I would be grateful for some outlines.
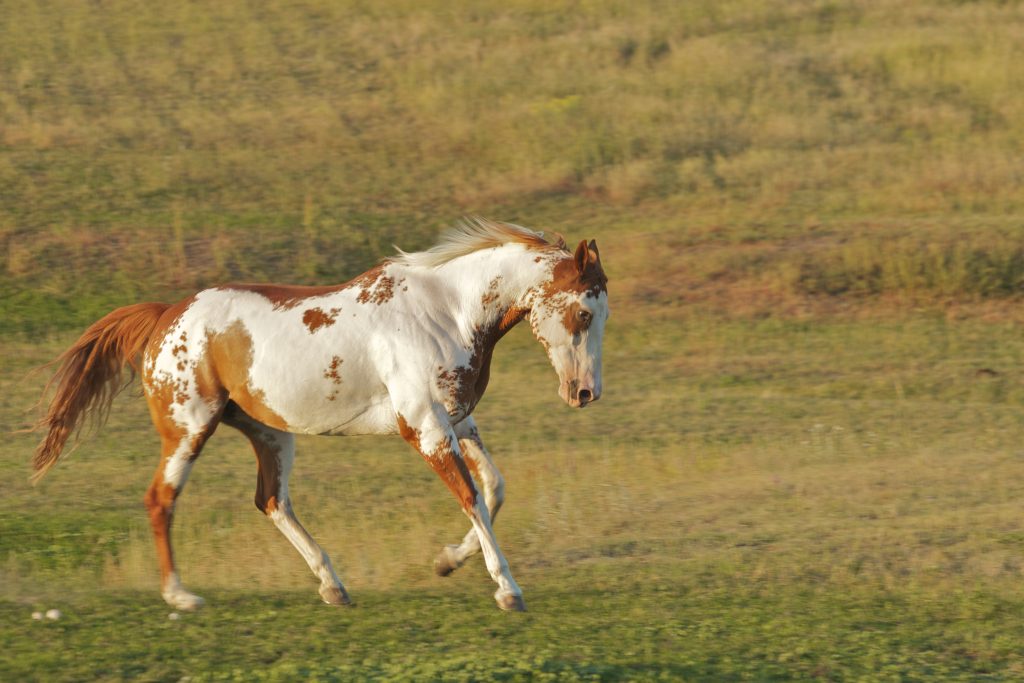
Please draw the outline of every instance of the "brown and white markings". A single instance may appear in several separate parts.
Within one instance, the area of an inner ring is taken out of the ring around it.
[[[504,481],[487,453],[471,414],[486,389],[493,347],[510,328],[526,317],[559,376],[559,394],[570,406],[583,407],[601,396],[601,345],[608,312],[606,281],[595,242],[580,242],[574,252],[519,226],[476,219],[461,223],[430,250],[399,254],[343,285],[324,287],[234,284],[204,290],[174,305],[147,303],[120,308],[93,324],[58,360],[54,397],[38,427],[46,432],[33,458],[36,481],[56,463],[66,442],[90,411],[107,412],[126,364],[140,372],[151,415],[162,442],[161,458],[145,500],[157,546],[164,599],[177,609],[195,609],[203,600],[183,588],[175,568],[170,535],[175,503],[205,442],[220,423],[239,429],[251,442],[259,463],[255,503],[299,551],[320,581],[320,596],[329,604],[349,604],[349,598],[327,555],[296,519],[289,496],[289,478],[294,458],[294,434],[346,435],[399,434],[420,453],[455,496],[473,525],[460,544],[445,547],[434,563],[437,573],[447,575],[480,550],[498,588],[494,598],[502,609],[525,610],[522,594],[495,539],[492,523],[504,499]]]

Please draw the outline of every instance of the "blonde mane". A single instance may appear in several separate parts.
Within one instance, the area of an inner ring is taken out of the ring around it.
[[[425,251],[408,253],[396,248],[399,255],[388,260],[405,265],[425,267],[436,267],[473,252],[510,243],[518,243],[537,248],[565,249],[565,242],[557,233],[554,245],[545,239],[543,234],[514,224],[494,221],[475,216],[464,218],[451,229],[444,233],[437,244]]]

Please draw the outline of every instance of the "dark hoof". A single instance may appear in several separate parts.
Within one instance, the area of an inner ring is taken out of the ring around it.
[[[495,596],[496,601],[499,608],[505,611],[525,612],[526,610],[525,603],[521,595],[506,594],[501,596]]]
[[[324,602],[330,605],[336,605],[351,606],[352,603],[346,591],[339,587],[329,586],[319,588],[319,593]]]
[[[433,565],[435,573],[441,577],[446,577],[460,567],[450,556],[450,547],[446,547],[435,559]]]

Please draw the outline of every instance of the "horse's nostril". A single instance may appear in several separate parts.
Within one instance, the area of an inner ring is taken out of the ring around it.
[[[592,400],[592,391],[585,389],[581,389],[578,393],[578,399],[581,405],[584,405]]]

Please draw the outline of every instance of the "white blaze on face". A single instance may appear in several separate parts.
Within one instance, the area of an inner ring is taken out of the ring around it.
[[[584,309],[588,312],[590,319],[589,327],[582,333],[582,345],[586,350],[586,356],[590,361],[590,375],[592,383],[591,389],[593,393],[590,400],[594,401],[601,397],[602,389],[602,360],[603,338],[605,327],[609,315],[607,292],[601,292],[598,296],[588,295],[583,302]]]
[[[601,365],[603,334],[608,315],[607,294],[603,290],[596,295],[589,291],[584,293],[562,292],[535,304],[531,311],[530,321],[534,334],[545,347],[551,362],[559,378],[559,395],[571,406],[582,407],[599,398],[602,390]]]

